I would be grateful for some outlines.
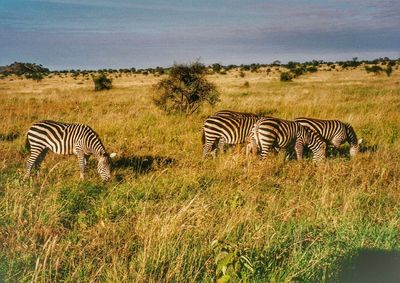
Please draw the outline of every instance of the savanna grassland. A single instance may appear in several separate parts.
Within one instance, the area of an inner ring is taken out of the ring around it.
[[[277,282],[288,281],[317,282],[333,280],[339,276],[342,263],[364,250],[400,251],[400,110],[400,70],[394,70],[392,76],[368,74],[363,68],[327,71],[322,67],[318,72],[304,75],[291,82],[279,82],[279,72],[246,72],[243,78],[237,70],[231,70],[226,75],[216,74],[208,76],[221,93],[221,101],[214,107],[206,106],[193,116],[167,115],[153,105],[154,85],[161,77],[140,74],[113,76],[113,89],[94,93],[92,79],[67,75],[46,77],[40,82],[14,77],[0,79],[0,282],[207,282],[230,277],[235,282],[246,279],[252,282]],[[329,151],[328,161],[315,165],[309,158],[303,161],[285,160],[282,154],[261,161],[255,156],[246,157],[242,150],[234,148],[214,159],[202,160],[201,129],[204,118],[221,108],[261,113],[288,119],[303,116],[339,119],[351,123],[360,138],[364,140],[363,152],[351,160],[347,154],[348,144],[339,151]],[[80,182],[78,163],[76,156],[59,156],[49,153],[43,163],[40,173],[29,182],[22,182],[22,177],[28,153],[25,147],[25,134],[31,124],[42,119],[87,123],[98,132],[108,150],[119,154],[114,161],[112,182],[103,184],[97,174],[95,160],[90,161],[87,180]]]

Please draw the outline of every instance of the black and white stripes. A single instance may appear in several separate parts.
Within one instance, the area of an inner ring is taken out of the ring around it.
[[[257,115],[249,113],[244,113],[225,110],[214,113],[215,114],[207,118],[204,124],[202,131],[203,155],[204,159],[209,153],[215,157],[217,148],[222,151],[225,144],[233,145],[234,144],[240,144],[246,142],[251,132],[252,127],[259,118]]]
[[[359,150],[359,145],[362,140],[358,140],[355,132],[351,125],[337,120],[325,120],[310,118],[297,118],[292,121],[279,119],[272,117],[260,117],[251,113],[237,112],[229,110],[221,110],[208,117],[205,122],[202,130],[203,152],[203,158],[210,154],[215,155],[217,149],[222,149],[224,144],[234,144],[247,143],[246,154],[252,151],[261,155],[264,159],[266,154],[272,151],[277,151],[281,148],[289,149],[294,148],[297,154],[297,158],[301,159],[303,155],[303,149],[306,145],[313,153],[313,159],[317,162],[326,158],[326,143],[332,143],[335,147],[339,147],[342,143],[347,142],[350,144],[350,156],[356,155]]]
[[[48,150],[52,151],[57,154],[67,155],[76,154],[79,161],[80,171],[80,175],[82,179],[84,178],[85,166],[90,155],[93,155],[98,161],[97,169],[102,179],[106,181],[110,179],[110,158],[116,155],[114,153],[109,155],[106,150],[97,134],[89,126],[82,124],[70,124],[46,120],[35,123],[31,126],[27,134],[27,144],[30,148],[31,153],[26,166],[26,173],[25,178],[29,177],[33,166],[39,167],[41,162],[44,158]]]
[[[355,132],[351,125],[347,123],[344,123],[338,120],[324,120],[312,118],[299,117],[294,120],[298,122],[302,125],[321,135],[327,143],[331,143],[334,147],[338,148],[342,143],[347,142],[350,144],[350,155],[355,156],[359,151],[359,145],[363,140],[358,140]]]
[[[303,156],[303,150],[306,145],[313,153],[313,161],[319,161],[324,160],[326,156],[326,145],[322,138],[316,133],[304,127],[297,122],[269,117],[259,119],[252,129],[254,142],[257,144],[260,152],[261,158],[264,159],[268,153],[272,152],[275,148],[285,148],[287,151],[294,147],[297,155],[297,159],[301,160]]]

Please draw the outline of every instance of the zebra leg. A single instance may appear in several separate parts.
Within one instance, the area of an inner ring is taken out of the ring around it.
[[[222,154],[224,151],[225,140],[224,138],[220,138],[218,142],[218,149]]]
[[[256,140],[255,141],[254,137],[251,137],[249,142],[248,143],[246,147],[246,155],[249,155],[251,152],[253,155],[257,155],[258,151],[258,146]]]
[[[304,145],[303,144],[300,140],[297,140],[295,146],[295,148],[297,160],[302,160],[303,156]]]
[[[269,153],[273,150],[273,148],[272,143],[271,145],[263,146],[262,146],[260,150],[261,150],[261,155],[260,153],[261,160],[264,160]]]
[[[44,158],[48,150],[47,148],[32,148],[31,151],[31,153],[26,165],[26,172],[24,178],[24,180],[28,179],[30,177],[32,168],[35,167],[36,171],[40,169],[40,165]]]
[[[85,167],[88,163],[88,161],[90,156],[85,154],[84,157],[84,161]]]
[[[80,179],[83,180],[84,180],[85,166],[86,168],[87,159],[86,155],[84,153],[78,152],[77,155],[79,163],[80,171]]]
[[[206,140],[203,146],[203,158],[204,160],[209,153],[210,153],[213,148],[213,146],[215,142],[215,140]]]

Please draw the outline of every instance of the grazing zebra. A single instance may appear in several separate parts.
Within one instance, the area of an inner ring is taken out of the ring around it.
[[[323,139],[316,133],[303,126],[298,122],[279,119],[270,117],[265,118],[261,118],[254,126],[252,130],[253,134],[254,142],[258,144],[260,151],[261,158],[264,159],[268,153],[277,148],[285,148],[287,151],[294,146],[298,160],[302,160],[304,146],[310,148],[313,153],[313,161],[320,161],[326,159],[326,144]]]
[[[363,139],[358,140],[355,132],[353,128],[350,124],[342,122],[338,120],[325,120],[310,118],[301,117],[294,119],[299,123],[315,132],[319,133],[325,140],[327,143],[331,143],[336,149],[343,143],[348,142],[350,145],[350,156],[355,156],[359,151],[359,146]]]
[[[256,114],[237,112],[227,110],[217,111],[214,115],[208,117],[204,123],[202,130],[203,158],[210,154],[215,157],[217,148],[221,151],[223,150],[224,144],[240,144],[246,142],[253,126],[259,118]]]
[[[89,126],[82,124],[70,124],[46,120],[32,124],[27,134],[27,138],[26,142],[27,148],[30,148],[30,156],[26,165],[26,170],[25,179],[30,177],[32,166],[39,167],[41,162],[44,158],[48,150],[50,150],[57,154],[69,155],[76,154],[79,161],[81,179],[84,179],[85,167],[90,155],[94,155],[98,161],[97,170],[102,180],[107,181],[111,178],[110,169],[111,159],[116,153],[108,154],[99,137]]]

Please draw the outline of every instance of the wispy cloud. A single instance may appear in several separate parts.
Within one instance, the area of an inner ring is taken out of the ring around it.
[[[75,0],[3,0],[0,5],[0,66],[6,60],[20,60],[24,58],[43,63],[48,62],[54,66],[72,66],[77,63],[81,69],[85,66],[111,67],[126,66],[168,65],[175,61],[185,61],[191,58],[201,57],[206,61],[210,61],[242,63],[287,58],[291,56],[323,56],[327,54],[335,54],[339,57],[349,53],[361,57],[358,53],[373,55],[381,52],[384,57],[388,53],[400,56],[400,2],[389,0],[378,1],[366,0],[347,1],[343,0],[311,1],[307,0],[293,1],[283,0],[264,3],[256,0],[244,1],[213,0],[201,1],[185,1],[181,0],[165,1],[158,0],[142,1],[118,0],[114,1],[96,0],[81,1]]]

